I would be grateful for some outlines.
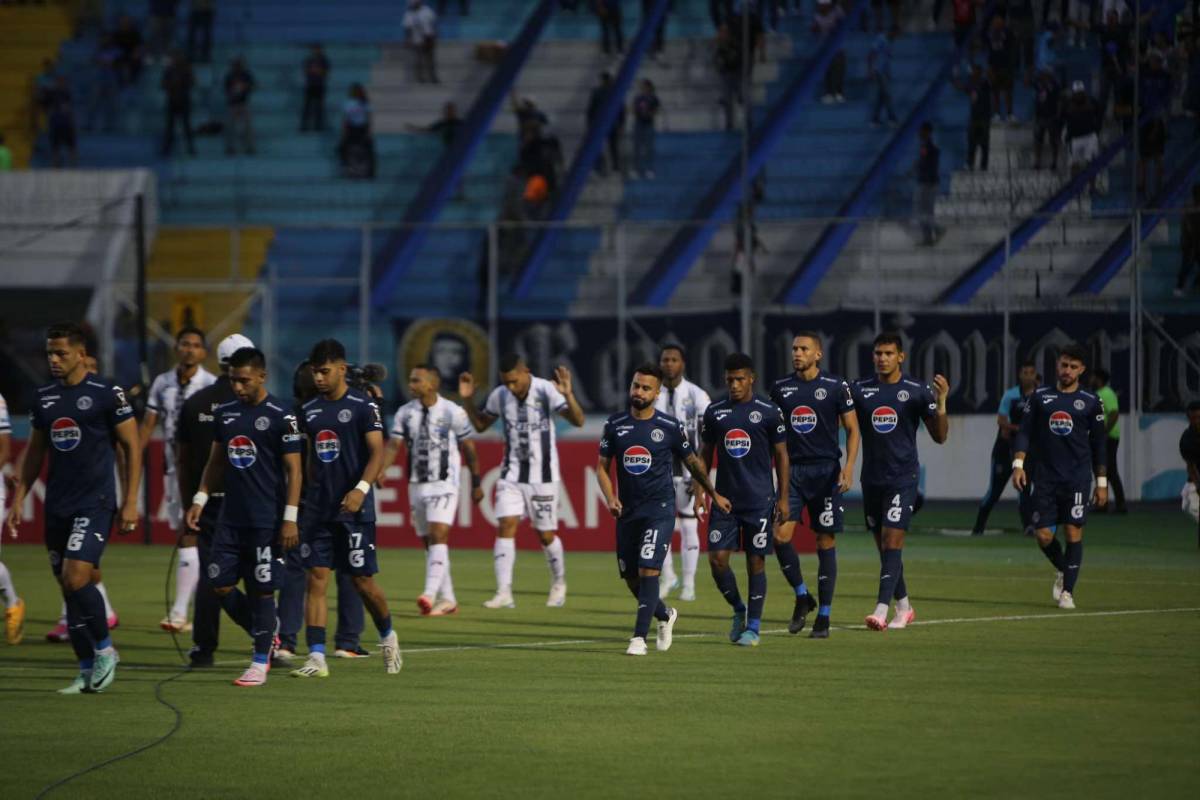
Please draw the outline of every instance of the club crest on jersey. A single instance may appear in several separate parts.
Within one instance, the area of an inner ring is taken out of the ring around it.
[[[745,456],[750,452],[752,443],[751,438],[747,432],[739,428],[735,428],[726,433],[724,440],[724,446],[727,453],[734,458],[741,458]]]
[[[652,456],[649,450],[643,446],[639,445],[633,445],[626,450],[623,455],[623,466],[627,473],[634,475],[641,475],[649,471],[652,465]]]
[[[90,410],[94,402],[90,396],[82,396],[77,399],[76,404],[77,409],[84,411]]]
[[[814,397],[818,400],[824,400],[827,396],[827,391],[823,388],[817,388],[814,393]]]
[[[756,411],[753,411],[748,415],[751,422],[756,424],[762,421],[762,416],[760,412]]]
[[[650,432],[650,437],[655,443],[664,441],[665,436],[664,432],[660,429],[655,429]]]
[[[340,423],[347,423],[351,421],[352,415],[352,411],[349,409],[343,409],[338,412],[337,418]]]
[[[1067,436],[1071,434],[1073,430],[1073,418],[1067,411],[1058,410],[1051,413],[1048,423],[1051,432],[1059,436]]]
[[[270,426],[270,421],[268,417],[260,416],[255,421],[254,425],[257,431],[266,431]]]
[[[246,469],[251,467],[257,459],[257,447],[250,437],[243,435],[237,435],[230,439],[227,446],[227,455],[231,465],[238,469]]]
[[[817,415],[814,409],[808,406],[802,405],[797,407],[791,412],[790,419],[790,423],[793,430],[798,433],[803,434],[811,433],[817,427]]]
[[[338,459],[340,455],[340,442],[339,438],[335,432],[327,429],[319,431],[314,440],[314,448],[317,458],[324,463],[332,463]]]
[[[905,402],[909,400],[910,394],[905,390],[900,390],[897,394],[897,399],[901,402]]]
[[[1085,407],[1085,401],[1081,399],[1076,399],[1073,403],[1074,409],[1082,411]]]
[[[898,421],[898,414],[891,406],[880,406],[872,412],[871,422],[873,428],[876,432],[886,434],[892,432],[897,427]]]
[[[51,424],[50,437],[52,445],[60,452],[68,452],[74,450],[80,443],[82,439],[82,430],[72,418],[62,417],[57,419]]]

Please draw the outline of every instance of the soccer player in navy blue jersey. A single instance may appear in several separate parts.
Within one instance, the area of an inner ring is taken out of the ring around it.
[[[1038,544],[1057,572],[1051,595],[1061,609],[1075,609],[1073,596],[1081,565],[1083,546],[1082,540],[1089,502],[1103,508],[1107,501],[1106,453],[1107,436],[1104,408],[1099,398],[1080,387],[1079,379],[1086,370],[1086,353],[1080,345],[1070,344],[1061,349],[1056,363],[1057,381],[1055,387],[1040,387],[1026,400],[1021,425],[1013,444],[1013,485],[1019,492],[1031,485],[1033,523]],[[1025,458],[1032,447],[1037,456],[1031,475],[1025,469]],[[1065,554],[1056,537],[1056,526],[1063,527],[1066,543]],[[1096,486],[1092,492],[1092,476]]]
[[[647,654],[646,640],[652,615],[658,622],[656,649],[663,652],[670,648],[677,611],[664,605],[659,592],[659,578],[674,529],[676,499],[673,472],[675,460],[683,464],[701,488],[712,496],[714,504],[726,514],[730,509],[728,501],[713,489],[703,464],[696,455],[682,422],[654,407],[664,378],[660,367],[647,363],[636,369],[630,385],[629,410],[607,418],[599,447],[597,480],[611,514],[617,519],[616,547],[619,573],[638,600],[636,623],[626,654],[638,656]],[[619,457],[616,492],[609,472],[613,459]],[[696,497],[694,509],[703,510],[703,498]]]
[[[1031,360],[1021,363],[1018,374],[1018,384],[1008,388],[1002,395],[997,413],[998,429],[991,456],[990,480],[987,492],[981,501],[971,535],[983,535],[991,511],[1002,495],[1011,475],[1012,442],[1020,426],[1025,400],[1038,387],[1039,378],[1036,365]],[[1027,492],[1022,492],[1019,500],[1023,526],[1030,525],[1027,516]]]
[[[355,587],[377,626],[387,674],[399,673],[402,665],[401,654],[384,594],[372,576],[378,571],[375,541],[375,511],[372,487],[385,468],[385,447],[381,415],[378,406],[365,392],[350,387],[346,381],[347,364],[344,346],[335,339],[326,339],[315,344],[308,359],[318,396],[302,405],[302,424],[309,442],[308,472],[303,549],[308,574],[305,615],[309,656],[304,666],[292,672],[295,677],[329,677],[325,656],[328,582],[331,568],[350,574]]]
[[[235,351],[229,359],[229,380],[237,400],[216,408],[217,423],[207,464],[186,519],[189,529],[199,531],[200,517],[212,491],[225,491],[218,526],[214,532],[208,576],[225,609],[255,640],[251,665],[234,683],[239,686],[260,686],[265,684],[278,623],[274,592],[281,584],[284,568],[282,553],[299,545],[297,518],[303,482],[301,460],[302,438],[295,415],[266,389],[266,366],[263,352],[249,346]],[[246,594],[237,590],[238,579],[245,580]]]
[[[918,502],[919,464],[916,437],[922,421],[935,443],[944,444],[948,435],[947,398],[950,386],[944,376],[935,375],[932,387],[905,375],[901,370],[905,357],[901,337],[895,333],[883,332],[873,341],[873,361],[877,375],[854,382],[850,388],[863,440],[863,464],[860,476],[866,525],[875,538],[882,559],[876,609],[865,620],[867,627],[874,630],[903,629],[915,618],[903,574],[902,550],[906,531]],[[897,602],[892,622],[886,620],[892,598]]]
[[[824,372],[819,366],[823,355],[821,336],[815,331],[802,331],[793,338],[792,349],[793,374],[775,381],[770,398],[780,409],[786,422],[790,473],[788,488],[790,514],[776,527],[774,543],[775,554],[785,577],[797,595],[788,631],[794,635],[804,629],[807,615],[815,608],[819,611],[809,638],[827,638],[837,574],[835,535],[843,530],[842,494],[849,490],[860,446],[860,434],[848,383],[841,378]],[[806,508],[816,537],[818,560],[818,602],[813,599],[803,579],[798,557],[791,543],[796,522]],[[846,463],[841,464],[839,424],[847,430]]]
[[[712,511],[709,524],[709,566],[719,590],[734,610],[730,640],[741,646],[757,646],[766,591],[765,557],[772,551],[773,525],[789,517],[788,495],[775,490],[787,486],[789,467],[784,420],[778,406],[754,396],[755,371],[749,355],[735,353],[728,356],[724,365],[728,396],[708,406],[702,421],[703,462],[709,466],[718,452],[716,489],[732,504],[729,512],[722,508]],[[730,552],[740,546],[746,553],[749,582],[749,604],[742,603],[734,573],[729,566]]]
[[[122,389],[88,371],[85,361],[85,339],[81,327],[69,322],[52,325],[47,332],[46,351],[49,370],[55,382],[38,389],[31,414],[31,433],[8,517],[8,525],[14,535],[20,523],[24,498],[41,472],[43,462],[49,455],[49,469],[45,493],[45,541],[52,569],[66,601],[69,637],[80,666],[80,673],[61,694],[93,693],[105,690],[113,682],[118,658],[110,637],[104,600],[95,584],[101,560],[118,505],[117,486],[114,480],[114,443],[123,455],[118,529],[123,535],[134,530],[138,522],[137,490],[141,477],[141,456],[134,413]]]

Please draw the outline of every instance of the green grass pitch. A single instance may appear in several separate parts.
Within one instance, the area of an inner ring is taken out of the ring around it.
[[[351,663],[332,658],[329,680],[295,680],[278,668],[261,690],[230,685],[248,659],[248,640],[226,619],[217,668],[182,675],[161,687],[162,697],[182,711],[182,728],[164,743],[57,788],[50,797],[256,798],[332,796],[435,797],[1198,797],[1200,789],[1200,556],[1195,525],[1176,510],[1157,506],[1122,517],[1094,516],[1089,526],[1075,612],[1060,612],[1049,597],[1053,573],[1031,540],[1014,533],[974,539],[937,534],[938,528],[968,526],[973,513],[966,505],[932,504],[919,515],[905,551],[906,575],[919,622],[908,630],[874,633],[860,625],[874,603],[878,562],[868,536],[851,530],[839,538],[840,572],[832,638],[820,642],[784,633],[792,597],[772,560],[764,641],[757,649],[736,648],[727,641],[728,611],[701,564],[696,603],[682,603],[673,650],[636,659],[623,655],[635,610],[608,554],[568,553],[569,604],[560,610],[544,607],[547,573],[540,552],[521,551],[517,567],[518,609],[489,612],[479,606],[493,588],[489,551],[451,551],[462,611],[450,619],[419,618],[413,601],[423,580],[419,550],[382,552],[381,574],[406,656],[402,674],[388,677],[378,656]],[[40,547],[6,545],[2,554],[29,606],[26,642],[14,648],[0,644],[0,797],[25,798],[77,770],[148,743],[171,729],[174,713],[155,699],[156,684],[181,669],[172,638],[155,627],[164,610],[165,548],[111,547],[104,562],[105,580],[123,621],[114,638],[123,658],[114,687],[101,696],[57,696],[73,675],[70,647],[43,641],[59,605]],[[815,557],[801,557],[807,580],[815,584]],[[992,519],[1010,523],[1015,512],[1002,505]],[[375,644],[370,622],[363,644]]]

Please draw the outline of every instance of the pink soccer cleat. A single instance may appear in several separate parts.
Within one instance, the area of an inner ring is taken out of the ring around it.
[[[902,629],[906,627],[915,620],[915,610],[911,608],[904,611],[896,609],[895,614],[888,627],[894,629]]]
[[[245,687],[263,686],[267,680],[267,666],[252,663],[248,669],[238,678],[233,681],[234,685]]]
[[[45,637],[47,641],[58,643],[69,642],[69,632],[65,620],[60,620],[50,631],[46,633]]]
[[[425,595],[421,595],[417,598],[416,603],[422,616],[429,616],[434,606],[433,599]]]
[[[888,627],[888,623],[885,617],[873,615],[866,616],[865,623],[868,629],[879,631],[885,631]]]

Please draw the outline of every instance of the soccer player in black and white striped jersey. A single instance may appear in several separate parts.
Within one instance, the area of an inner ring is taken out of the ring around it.
[[[573,393],[570,370],[562,366],[556,368],[554,382],[533,376],[523,359],[510,353],[500,360],[500,385],[490,393],[482,411],[474,404],[475,380],[468,371],[459,376],[459,390],[463,406],[476,430],[482,432],[500,419],[505,442],[505,450],[495,494],[495,512],[499,522],[493,557],[498,593],[483,605],[489,608],[510,608],[515,606],[512,594],[512,578],[515,559],[515,535],[519,521],[524,516],[530,519],[541,540],[551,575],[551,584],[547,606],[563,607],[566,597],[565,565],[562,543],[557,535],[560,476],[553,415],[559,414],[576,427],[583,427],[584,413]]]

